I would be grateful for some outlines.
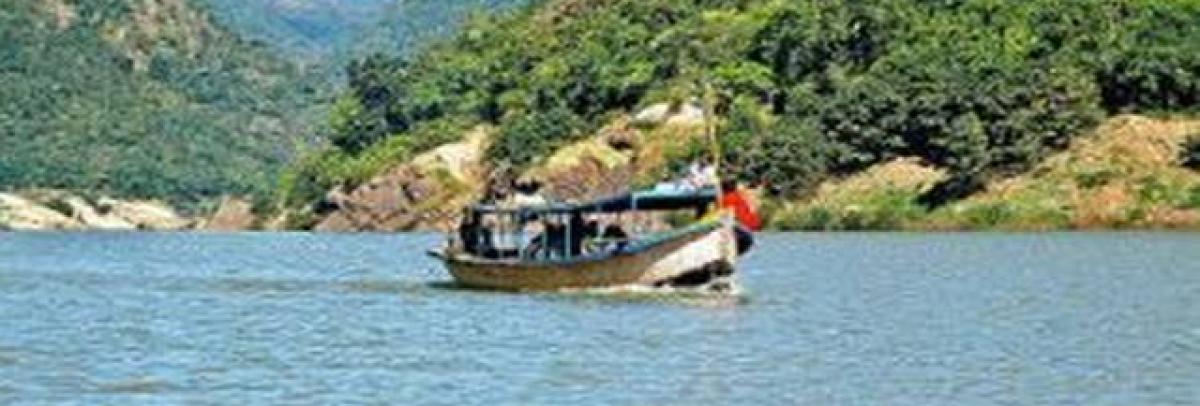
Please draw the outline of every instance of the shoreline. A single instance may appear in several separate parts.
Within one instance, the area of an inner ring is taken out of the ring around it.
[[[946,171],[913,157],[898,157],[847,176],[825,180],[802,198],[754,195],[768,231],[874,231],[893,232],[1200,231],[1200,170],[1188,158],[1200,141],[1200,118],[1156,118],[1128,115],[1115,117],[1066,148],[1045,158],[1030,170],[1007,177],[990,179],[976,192],[933,208],[918,203],[948,176]],[[417,156],[349,190],[336,186],[317,204],[256,210],[250,196],[220,198],[208,212],[188,217],[161,200],[85,198],[81,193],[47,189],[0,192],[0,230],[233,231],[307,231],[340,233],[450,230],[459,212],[487,189],[489,164],[485,152],[489,139],[487,129],[474,129],[459,142],[446,144]],[[638,163],[653,158],[683,134],[679,128],[668,127],[644,138],[641,150],[618,150],[606,134],[565,146],[530,173],[547,180],[550,195],[563,200],[594,198],[596,194],[610,194],[639,181]],[[330,206],[329,210],[316,212],[318,206]]]
[[[226,197],[221,199],[216,210],[211,213],[198,215],[185,214],[177,207],[157,199],[117,198],[106,196],[94,197],[90,194],[61,190],[32,188],[20,191],[0,192],[0,231],[19,232],[23,231],[42,232],[162,232],[244,230],[255,228],[257,219],[253,214],[251,204],[245,199]]]

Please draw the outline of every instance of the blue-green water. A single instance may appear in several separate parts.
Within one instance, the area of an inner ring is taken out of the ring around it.
[[[515,295],[446,289],[441,268],[420,253],[439,239],[431,235],[0,234],[0,403],[157,404],[613,404],[617,405],[704,404],[1048,404],[1137,405],[1200,404],[1200,234],[768,234],[742,266],[743,297],[736,300],[680,295],[604,294]]]

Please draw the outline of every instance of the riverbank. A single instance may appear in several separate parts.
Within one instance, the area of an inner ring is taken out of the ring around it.
[[[206,215],[188,215],[164,202],[156,200],[129,200],[106,197],[92,198],[61,190],[36,189],[0,194],[0,231],[179,231],[196,230],[235,231],[259,228],[258,220],[252,212],[251,204],[243,199],[228,197],[222,199],[213,212]]]
[[[1076,142],[1025,172],[992,179],[972,194],[933,208],[922,203],[922,197],[948,178],[948,173],[915,157],[902,157],[847,176],[826,180],[800,199],[786,199],[755,191],[769,230],[790,231],[916,230],[921,231],[1123,229],[1200,229],[1200,170],[1189,160],[1200,144],[1200,119],[1125,115],[1110,118],[1097,128],[1077,138]],[[350,189],[334,188],[324,200],[325,212],[307,213],[317,231],[389,231],[446,229],[465,205],[484,192],[494,180],[486,157],[489,129],[476,129],[463,137],[463,141],[444,145]],[[686,110],[677,115],[640,113],[615,121],[587,139],[560,148],[547,159],[518,176],[544,180],[547,194],[559,199],[587,199],[613,193],[625,186],[651,183],[665,174],[675,156],[696,142],[702,132],[703,116]]]
[[[1125,229],[1179,229],[1200,230],[1200,171],[1189,161],[1200,141],[1200,119],[1165,119],[1128,115],[1112,118],[1065,150],[1048,158],[1025,173],[993,180],[976,193],[933,209],[920,205],[920,197],[945,178],[947,174],[912,159],[903,159],[877,166],[860,174],[824,183],[811,199],[769,205],[771,227],[781,230],[998,230],[1025,231]]]
[[[1127,115],[1114,117],[1061,152],[1053,155],[1026,172],[992,180],[975,193],[932,209],[920,203],[921,197],[947,178],[947,173],[915,158],[899,158],[849,176],[828,180],[802,199],[786,200],[757,193],[768,229],[782,231],[910,230],[914,231],[1162,229],[1200,230],[1200,167],[1194,162],[1200,139],[1200,119]],[[358,186],[333,188],[320,202],[264,215],[257,214],[247,199],[227,197],[202,214],[186,216],[163,202],[104,198],[89,199],[66,192],[39,190],[0,194],[0,230],[309,230],[323,232],[389,232],[450,229],[461,209],[495,185],[496,177],[485,155],[493,130],[482,126],[462,135],[461,141],[446,144],[399,164]],[[560,199],[586,199],[617,192],[627,185],[643,184],[664,172],[675,153],[695,141],[704,117],[686,109],[674,115],[665,113],[649,118],[644,113],[615,121],[586,140],[564,146],[540,164],[519,175],[544,180],[547,194]]]

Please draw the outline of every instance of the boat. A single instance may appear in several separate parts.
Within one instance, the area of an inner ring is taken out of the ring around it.
[[[513,208],[493,205],[474,205],[466,211],[457,235],[453,235],[442,248],[429,251],[430,255],[442,261],[457,283],[463,287],[511,291],[547,291],[640,285],[653,287],[706,286],[718,290],[732,289],[738,256],[753,244],[749,232],[740,229],[732,214],[715,208],[719,195],[715,188],[696,190],[647,190],[581,203],[550,203],[538,206]],[[615,227],[638,228],[625,220],[639,213],[666,211],[700,214],[684,226],[641,233],[607,232]],[[610,223],[600,233],[599,220]],[[530,228],[541,230],[540,234],[532,235]]]

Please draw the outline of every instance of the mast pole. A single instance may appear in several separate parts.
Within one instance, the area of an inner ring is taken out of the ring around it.
[[[703,85],[704,115],[704,122],[706,137],[710,145],[710,152],[713,163],[714,173],[716,177],[716,199],[715,199],[718,211],[722,205],[721,172],[722,157],[720,144],[716,133],[716,129],[714,121],[715,111],[715,98],[714,91],[709,81],[706,79]]]

